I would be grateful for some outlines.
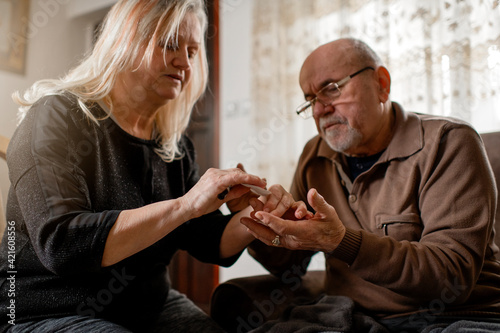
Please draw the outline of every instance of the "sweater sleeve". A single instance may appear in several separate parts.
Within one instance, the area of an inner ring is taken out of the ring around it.
[[[114,211],[92,212],[89,195],[84,173],[80,170],[74,157],[75,151],[69,148],[70,136],[68,129],[68,108],[72,104],[64,97],[51,97],[43,99],[33,106],[26,118],[20,126],[9,155],[9,168],[11,172],[11,180],[27,231],[39,260],[48,270],[61,275],[100,270],[102,255],[108,234],[120,212]]]
[[[189,252],[195,258],[203,262],[215,264],[226,267],[231,266],[240,256],[241,252],[229,258],[220,258],[220,243],[223,232],[232,215],[224,215],[218,210],[213,212],[187,222],[182,226],[183,238],[183,243],[180,244],[180,248]]]

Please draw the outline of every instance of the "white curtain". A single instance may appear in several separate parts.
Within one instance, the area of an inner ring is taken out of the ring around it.
[[[303,61],[308,54],[319,45],[341,37],[355,37],[367,42],[382,58],[390,71],[392,79],[391,99],[399,102],[408,110],[439,115],[453,116],[470,122],[480,132],[500,130],[500,0],[266,0],[255,0],[253,18],[252,102],[253,106],[252,125],[257,135],[255,145],[259,150],[259,156],[250,167],[255,173],[267,177],[270,183],[280,183],[286,186],[290,185],[297,159],[306,141],[316,133],[313,119],[304,120],[296,116],[294,110],[304,99],[298,84],[298,74]]]

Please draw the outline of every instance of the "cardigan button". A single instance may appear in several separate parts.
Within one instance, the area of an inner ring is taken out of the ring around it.
[[[356,195],[352,194],[350,195],[349,196],[349,201],[352,203],[354,203],[357,199]]]

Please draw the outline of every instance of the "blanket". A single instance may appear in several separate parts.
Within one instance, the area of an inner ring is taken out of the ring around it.
[[[322,296],[318,301],[310,304],[293,305],[287,308],[279,319],[265,323],[265,324],[251,331],[251,333],[321,333],[335,333],[339,332],[346,333],[389,333],[389,331],[371,317],[356,311],[354,302],[350,298],[341,296]]]

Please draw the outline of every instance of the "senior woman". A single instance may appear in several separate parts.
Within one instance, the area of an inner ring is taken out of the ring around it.
[[[272,193],[258,201],[243,184],[265,187],[265,180],[238,169],[222,170],[210,169],[199,179],[192,144],[184,134],[193,106],[205,89],[208,73],[203,36],[208,25],[202,0],[123,0],[114,5],[107,17],[93,52],[63,79],[38,81],[23,96],[17,95],[23,118],[11,141],[8,156],[11,185],[7,206],[7,216],[10,228],[2,242],[0,270],[0,316],[8,321],[1,332],[220,332],[219,328],[184,296],[169,287],[166,267],[177,249],[183,249],[202,261],[225,265],[231,265],[253,238],[239,221],[241,217],[251,215],[253,207],[272,211],[278,215],[292,213],[299,217],[307,214],[305,204],[295,202],[280,186],[269,187]],[[226,202],[236,210],[249,206],[226,217],[217,209]],[[219,194],[228,188],[232,188],[223,200]]]

